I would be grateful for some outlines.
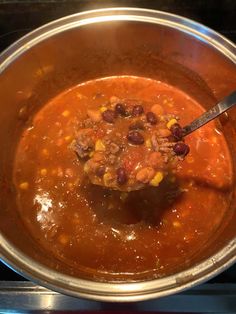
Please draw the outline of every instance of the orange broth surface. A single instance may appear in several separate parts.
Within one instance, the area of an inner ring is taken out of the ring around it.
[[[216,231],[221,223],[228,208],[231,196],[230,188],[232,181],[232,168],[230,155],[224,136],[213,121],[185,138],[185,142],[190,146],[190,152],[171,174],[157,187],[149,187],[139,191],[127,192],[115,191],[91,184],[83,170],[83,167],[72,150],[68,148],[75,135],[79,122],[86,118],[87,109],[97,109],[104,104],[112,97],[139,99],[146,102],[146,106],[157,103],[165,108],[165,112],[178,115],[183,126],[204,112],[203,107],[183,92],[162,82],[140,77],[118,76],[89,81],[67,90],[50,101],[35,115],[32,126],[25,130],[19,143],[15,161],[14,176],[20,215],[32,236],[47,252],[82,274],[87,278],[106,281],[150,279],[165,276],[186,267]]]

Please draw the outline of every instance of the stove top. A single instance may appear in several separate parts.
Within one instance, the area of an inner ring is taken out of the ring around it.
[[[199,22],[217,31],[235,43],[236,43],[236,24],[235,20],[236,4],[236,0],[221,0],[217,1],[211,0],[197,0],[193,1],[185,0],[155,0],[101,0],[97,1],[91,0],[50,0],[46,1],[40,0],[32,0],[25,1],[21,0],[15,1],[11,0],[7,1],[0,0],[0,52],[23,35],[40,26],[55,19],[71,14],[87,10],[108,7],[141,7],[151,9],[161,10],[181,15]],[[222,291],[231,291],[230,295],[234,296],[234,302],[230,299],[231,305],[230,310],[236,311],[236,285],[231,285],[236,283],[236,264],[223,273],[211,280],[202,288],[194,289],[192,295],[207,295],[214,290],[213,295],[222,295]],[[13,289],[13,291],[17,291],[18,287],[24,287],[29,295],[36,286],[31,283],[27,284],[26,279],[16,273],[0,262],[0,313],[7,313],[7,311],[1,312],[1,304],[4,304],[4,299],[1,292],[6,291],[6,287]],[[104,309],[108,309],[108,307],[98,307],[99,310]],[[11,304],[4,309],[12,309]],[[215,307],[214,314],[219,313]],[[177,311],[178,307],[174,307],[173,311]],[[221,287],[215,290],[211,287]],[[84,309],[92,309],[85,306]],[[186,311],[186,307],[181,307]],[[222,311],[222,307],[218,307]],[[227,309],[227,313],[231,312]],[[16,282],[13,285],[12,281]]]

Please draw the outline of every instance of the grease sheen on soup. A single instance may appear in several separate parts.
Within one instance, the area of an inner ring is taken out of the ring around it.
[[[15,162],[14,175],[20,215],[31,235],[47,252],[71,267],[77,274],[81,272],[81,277],[105,281],[150,279],[165,276],[187,267],[191,261],[202,249],[219,227],[227,210],[231,196],[232,170],[230,154],[224,136],[213,121],[185,138],[190,148],[190,152],[186,159],[178,164],[177,168],[156,187],[151,187],[138,191],[129,192],[115,191],[91,184],[83,170],[83,166],[69,146],[75,136],[80,121],[86,118],[87,109],[98,109],[112,97],[139,99],[144,102],[144,110],[149,111],[152,104],[161,104],[167,113],[178,115],[183,126],[204,112],[203,107],[193,99],[181,91],[162,82],[140,77],[118,76],[89,81],[67,90],[50,101],[36,114],[30,127],[24,131],[18,146]],[[130,163],[140,157],[138,147],[130,157]]]

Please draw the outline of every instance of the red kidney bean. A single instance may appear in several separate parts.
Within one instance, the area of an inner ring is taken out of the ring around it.
[[[136,145],[140,145],[144,143],[144,138],[140,132],[136,131],[129,131],[128,135],[127,136],[128,141],[132,144]]]
[[[157,123],[157,119],[156,115],[152,112],[147,112],[146,115],[147,122],[151,124],[151,125],[155,125]]]
[[[190,149],[188,145],[182,142],[178,142],[180,143],[176,143],[173,148],[174,151],[176,155],[185,156],[189,153]]]
[[[119,104],[116,104],[115,109],[116,113],[122,116],[126,116],[127,114],[125,106],[121,103],[117,103]]]
[[[102,177],[105,173],[105,167],[103,166],[99,166],[96,171],[96,175],[99,177]]]
[[[120,186],[121,185],[125,184],[128,180],[128,176],[127,176],[125,168],[121,167],[119,168],[118,168],[116,172],[117,176],[117,182]]]
[[[132,110],[132,116],[137,116],[141,115],[144,111],[143,107],[140,105],[135,105]]]
[[[102,113],[103,120],[109,123],[114,123],[116,118],[116,114],[115,111],[114,111],[110,109],[107,110]]]
[[[183,138],[183,130],[181,126],[177,123],[176,123],[172,125],[170,129],[171,132],[174,138],[179,141],[180,140]]]

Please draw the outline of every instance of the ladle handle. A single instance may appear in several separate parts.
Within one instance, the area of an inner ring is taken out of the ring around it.
[[[188,125],[183,128],[184,133],[184,137],[185,136],[191,133],[202,126],[214,119],[232,107],[236,104],[236,91],[235,91],[231,93],[231,94],[227,96],[216,105],[212,108],[193,121]]]

